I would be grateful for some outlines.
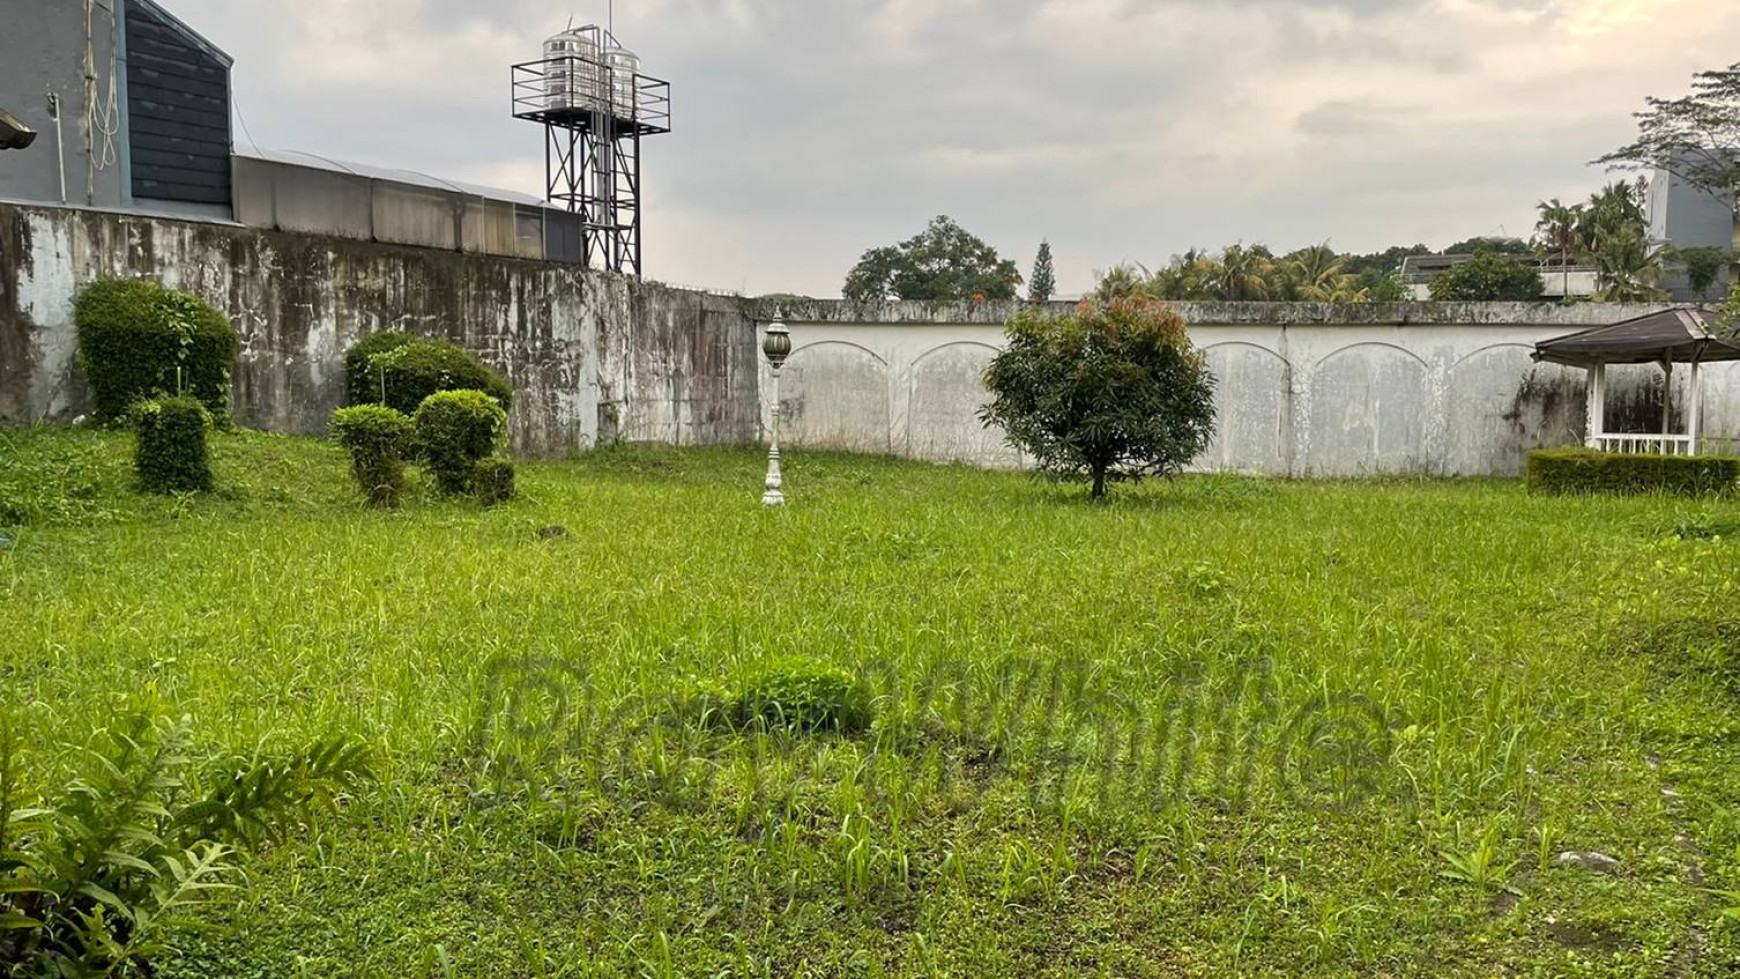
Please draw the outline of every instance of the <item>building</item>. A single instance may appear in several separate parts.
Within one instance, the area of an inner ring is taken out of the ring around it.
[[[0,151],[0,200],[67,205],[242,224],[250,227],[550,261],[583,262],[581,217],[526,194],[441,179],[409,170],[345,163],[306,153],[235,150],[231,127],[231,57],[153,0],[9,0],[8,19],[15,28],[0,32],[0,106],[38,135],[28,148]]]
[[[1714,248],[1732,257],[1740,252],[1740,220],[1736,214],[1736,195],[1732,192],[1716,194],[1692,184],[1665,168],[1654,173],[1647,196],[1647,201],[1652,239],[1672,246],[1677,249]],[[1733,279],[1733,265],[1706,297],[1694,294],[1683,268],[1671,268],[1664,284],[1676,301],[1701,301],[1724,295]]]
[[[58,0],[11,0],[8,12],[9,29],[0,33],[0,106],[39,134],[30,148],[0,153],[0,198],[222,218],[231,216],[230,57],[151,0],[93,0],[89,5]]]
[[[1542,278],[1544,299],[1585,298],[1594,296],[1597,288],[1598,270],[1592,266],[1551,264],[1529,255],[1506,255],[1516,263],[1539,271]],[[1430,286],[1433,280],[1455,267],[1473,259],[1473,254],[1410,256],[1404,259],[1401,271],[1403,281],[1415,300],[1431,301]]]

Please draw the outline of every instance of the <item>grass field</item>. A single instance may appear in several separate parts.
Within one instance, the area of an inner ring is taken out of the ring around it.
[[[1119,490],[1110,506],[1023,476],[797,452],[787,465],[792,507],[767,513],[758,504],[762,460],[755,452],[625,450],[521,468],[522,500],[495,510],[419,496],[400,513],[367,512],[354,495],[342,454],[322,441],[242,434],[217,439],[218,495],[152,500],[130,489],[127,438],[81,430],[0,431],[0,700],[27,733],[32,774],[47,788],[67,778],[68,750],[127,707],[189,717],[202,751],[218,759],[345,732],[373,746],[379,779],[291,842],[257,855],[219,933],[190,940],[162,977],[541,976],[1728,976],[1740,969],[1740,846],[1736,571],[1740,506],[1712,501],[1529,499],[1514,482],[1295,483],[1206,476]],[[723,729],[706,715],[762,664],[795,656],[846,666],[875,694],[875,725],[851,736]],[[1621,861],[1617,875],[1557,866],[1560,851],[1600,851]]]

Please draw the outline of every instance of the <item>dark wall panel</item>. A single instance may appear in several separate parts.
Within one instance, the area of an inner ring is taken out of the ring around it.
[[[225,62],[184,33],[150,4],[132,0],[126,4],[126,30],[129,133],[132,161],[132,192],[135,198],[205,204],[231,203],[231,151],[229,74]]]

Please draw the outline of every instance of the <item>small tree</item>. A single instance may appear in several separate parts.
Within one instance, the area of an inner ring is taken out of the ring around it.
[[[1052,251],[1048,241],[1042,241],[1033,268],[1029,286],[1029,299],[1035,303],[1043,303],[1048,301],[1054,296],[1056,288],[1054,265]]]
[[[1192,346],[1184,320],[1165,306],[1144,298],[1120,298],[1105,304],[1085,299],[1073,315],[1056,319],[1034,309],[1020,313],[1006,325],[1007,347],[988,367],[984,380],[993,398],[979,415],[986,426],[1002,426],[1010,443],[1033,457],[1044,473],[1091,481],[1094,500],[1104,499],[1109,482],[1176,473],[1206,448],[1214,429],[1214,382],[1203,355]]]
[[[1708,299],[1710,291],[1719,281],[1733,260],[1732,256],[1720,248],[1708,247],[1678,249],[1677,256],[1685,271],[1691,292],[1700,301]]]
[[[1520,263],[1509,257],[1491,252],[1480,252],[1469,261],[1458,265],[1434,279],[1430,286],[1432,299],[1439,301],[1539,301],[1545,288],[1539,270]]]

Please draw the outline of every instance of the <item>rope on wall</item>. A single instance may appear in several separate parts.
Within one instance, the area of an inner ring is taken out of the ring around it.
[[[94,205],[97,173],[115,165],[117,161],[116,139],[120,129],[120,108],[118,100],[118,53],[112,50],[109,64],[106,103],[101,100],[96,62],[94,19],[95,0],[85,0],[86,49],[84,58],[85,110],[83,121],[87,166],[86,204]]]

